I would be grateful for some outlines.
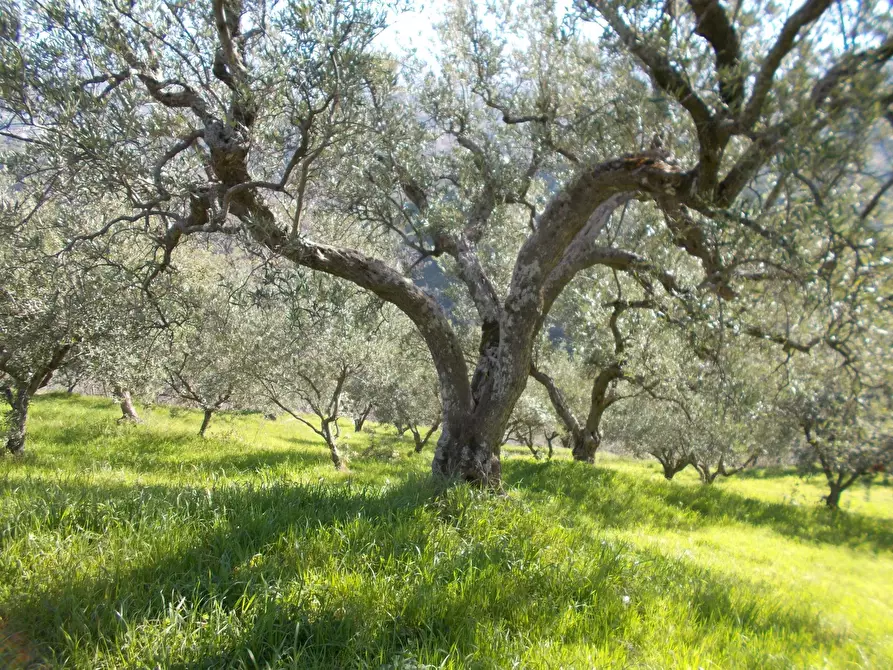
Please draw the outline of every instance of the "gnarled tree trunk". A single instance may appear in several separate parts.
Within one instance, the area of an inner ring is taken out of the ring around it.
[[[24,453],[26,434],[26,424],[29,406],[31,397],[29,391],[24,388],[20,388],[15,392],[11,407],[7,415],[7,424],[8,422],[6,448],[12,455],[20,455]]]

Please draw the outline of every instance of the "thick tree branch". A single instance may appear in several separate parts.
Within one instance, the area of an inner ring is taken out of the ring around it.
[[[546,389],[555,410],[568,432],[575,436],[582,436],[582,429],[580,423],[574,415],[562,393],[551,377],[544,372],[539,370],[533,363],[530,367],[530,375]]]
[[[795,46],[796,39],[804,28],[818,19],[831,5],[834,0],[806,0],[786,21],[757,74],[752,93],[740,118],[740,124],[745,129],[751,129],[763,113],[765,102],[772,88],[775,75],[782,62]]]
[[[737,33],[728,16],[718,0],[688,0],[697,20],[695,32],[706,39],[714,50],[715,56],[720,95],[724,103],[729,107],[733,114],[737,114],[743,104],[744,90],[744,74],[741,70],[740,53],[740,43]]]

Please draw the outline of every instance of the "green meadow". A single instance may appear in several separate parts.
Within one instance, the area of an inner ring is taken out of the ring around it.
[[[34,403],[25,457],[0,457],[0,668],[21,668],[871,668],[893,668],[893,484],[882,479],[847,492],[837,514],[819,504],[823,484],[784,470],[755,470],[705,488],[687,471],[666,483],[655,464],[599,454],[596,467],[572,462],[559,453],[553,461],[537,461],[517,447],[504,449],[504,494],[459,486],[440,490],[429,478],[430,447],[420,456],[389,427],[373,425],[356,435],[345,420],[342,435],[351,458],[348,472],[335,472],[323,443],[296,421],[237,412],[216,417],[205,440],[196,436],[200,413],[167,407],[142,408],[142,425],[118,425],[118,409],[109,399],[46,394]]]

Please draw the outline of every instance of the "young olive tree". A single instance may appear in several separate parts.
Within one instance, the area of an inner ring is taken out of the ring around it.
[[[339,420],[350,403],[349,390],[357,388],[355,381],[377,365],[378,358],[388,346],[390,320],[400,320],[400,315],[357,293],[348,283],[330,280],[317,282],[312,290],[300,296],[301,309],[285,309],[274,301],[262,305],[256,318],[258,328],[262,328],[264,348],[256,351],[259,362],[252,366],[263,397],[267,403],[305,425],[324,440],[335,468],[347,469],[347,458],[342,450]]]
[[[417,334],[410,329],[400,330],[402,320],[390,319],[386,333],[381,333],[377,339],[380,346],[351,388],[351,394],[360,407],[374,405],[376,420],[394,425],[401,436],[409,432],[413,439],[415,453],[421,453],[439,427],[441,419],[441,410],[436,377],[432,372],[430,356]]]
[[[893,306],[871,281],[870,267],[856,282],[858,290],[836,304],[838,317],[831,332],[806,356],[799,356],[787,365],[788,382],[778,402],[781,415],[798,427],[801,438],[795,453],[799,467],[805,473],[821,472],[827,481],[828,494],[823,498],[830,509],[837,509],[843,492],[859,480],[870,481],[872,477],[893,467],[893,375],[890,354],[893,344]],[[838,326],[851,320],[843,310],[850,311],[856,321],[838,331]],[[889,286],[889,277],[880,274],[880,284]]]
[[[431,469],[438,475],[496,484],[500,480],[499,442],[526,381],[541,326],[562,289],[584,267],[608,264],[622,272],[660,271],[659,259],[642,258],[600,236],[615,209],[632,198],[659,212],[673,242],[701,264],[703,289],[731,302],[755,272],[785,261],[783,250],[805,244],[782,187],[755,199],[756,186],[786,181],[812,151],[865,141],[860,130],[883,112],[890,89],[885,65],[893,55],[885,3],[868,1],[840,22],[830,0],[804,0],[774,21],[762,21],[763,6],[744,2],[732,12],[720,4],[693,1],[667,12],[665,2],[578,1],[566,28],[552,4],[523,3],[486,18],[479,4],[457,0],[447,7],[440,64],[419,76],[376,51],[372,43],[386,16],[379,3],[352,0],[294,5],[226,0],[175,4],[148,0],[137,3],[26,3],[6,22],[19,28],[2,38],[0,89],[7,134],[32,158],[27,187],[38,193],[59,178],[71,192],[111,191],[128,202],[93,233],[99,235],[136,227],[159,240],[158,262],[149,275],[163,271],[180,241],[195,233],[245,234],[253,243],[300,266],[341,277],[394,305],[412,319],[430,350],[439,379],[444,422]],[[406,267],[439,257],[466,289],[478,310],[479,356],[470,371],[458,336],[442,303],[406,276]],[[307,212],[328,207],[340,209],[372,231],[387,231],[402,254],[350,248],[331,238],[314,240]],[[587,22],[605,30],[593,40]]]
[[[668,480],[672,480],[675,475],[693,464],[693,453],[690,435],[690,424],[683,408],[669,400],[656,401],[646,397],[639,397],[625,404],[612,414],[608,421],[613,436],[624,444],[626,448],[638,457],[651,456],[661,464],[663,476]]]
[[[257,345],[257,333],[252,313],[238,297],[238,284],[244,269],[234,266],[235,258],[213,263],[211,257],[196,251],[189,259],[192,263],[182,264],[175,270],[178,283],[175,308],[183,312],[183,318],[172,327],[164,347],[161,367],[168,391],[178,400],[202,410],[203,417],[198,434],[204,437],[214,414],[226,407],[245,407],[253,400],[251,353]]]
[[[538,461],[541,457],[539,447],[544,439],[549,447],[549,458],[552,456],[551,442],[557,437],[556,422],[549,401],[538,388],[528,388],[515,405],[504,435],[503,442],[514,441],[526,447]]]
[[[823,498],[830,509],[839,508],[841,494],[859,480],[869,480],[876,474],[888,471],[893,465],[893,429],[890,422],[891,411],[890,391],[886,389],[865,389],[845,378],[841,380],[839,374],[825,377],[826,386],[819,388],[802,388],[793,394],[785,407],[796,419],[802,431],[803,442],[797,453],[799,466],[807,474],[819,469],[827,481],[828,494]]]

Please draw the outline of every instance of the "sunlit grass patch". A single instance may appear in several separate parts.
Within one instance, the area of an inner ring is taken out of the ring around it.
[[[301,424],[249,414],[231,414],[214,424],[206,440],[196,436],[199,414],[165,407],[142,408],[147,422],[137,426],[117,425],[115,405],[103,399],[53,396],[35,404],[29,455],[21,461],[0,458],[0,618],[15,637],[52,667],[102,668],[417,667],[476,668],[705,667],[889,667],[893,662],[893,523],[880,486],[871,491],[873,508],[831,515],[815,503],[792,505],[782,492],[797,477],[747,478],[706,488],[688,480],[665,482],[650,465],[607,457],[594,467],[559,459],[546,463],[507,449],[504,496],[460,487],[442,491],[427,477],[430,452],[420,455],[383,425],[356,435],[345,425],[352,458],[349,473],[334,472],[324,446]]]

